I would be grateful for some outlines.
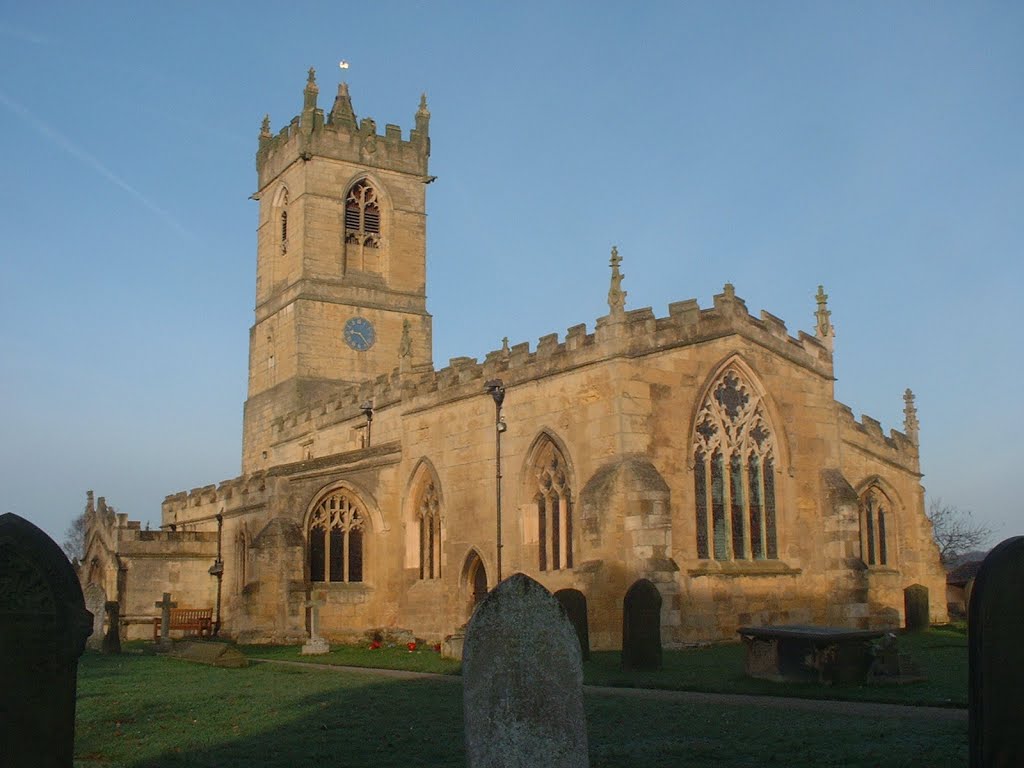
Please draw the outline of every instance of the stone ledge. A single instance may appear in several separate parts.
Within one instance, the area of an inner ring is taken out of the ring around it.
[[[720,577],[794,576],[801,575],[802,569],[792,567],[781,561],[775,560],[747,561],[723,561],[712,560],[703,562],[696,567],[688,568],[686,572],[688,576],[693,577],[711,576]]]

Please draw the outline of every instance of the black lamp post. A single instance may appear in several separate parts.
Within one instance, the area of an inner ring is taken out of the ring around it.
[[[371,447],[371,430],[374,410],[372,401],[365,401],[360,407],[361,410],[366,419],[366,434],[365,447]]]
[[[219,513],[216,516],[218,527],[217,552],[217,556],[213,566],[209,569],[209,573],[217,578],[217,587],[216,616],[212,633],[213,637],[218,637],[221,624],[222,578],[223,580],[224,567],[222,556],[222,539],[223,515]]]
[[[502,417],[502,406],[505,394],[505,388],[503,383],[499,378],[485,382],[485,390],[491,394],[495,404],[495,428],[496,450],[495,454],[496,466],[496,515],[497,537],[497,579],[495,583],[500,583],[502,576],[502,525],[501,496],[501,434],[506,431],[507,426]]]

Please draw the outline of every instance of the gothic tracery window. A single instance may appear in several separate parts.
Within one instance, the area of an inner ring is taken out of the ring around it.
[[[365,178],[353,185],[347,194],[345,209],[345,242],[371,248],[377,248],[380,242],[381,232],[381,215],[377,192]]]
[[[440,552],[441,548],[440,513],[437,491],[433,481],[428,481],[422,491],[416,509],[419,528],[419,579],[438,579],[441,575]]]
[[[359,501],[347,490],[341,489],[332,493],[320,502],[310,518],[309,529],[309,548],[310,582],[363,582],[363,547],[366,513]]]
[[[698,412],[693,445],[696,508],[697,552],[700,559],[732,560],[777,559],[775,472],[776,454],[774,437],[761,399],[735,368],[729,367],[717,380]]]
[[[534,499],[538,512],[539,567],[540,571],[568,569],[573,567],[572,495],[566,471],[566,461],[552,440],[546,439],[536,454],[533,471],[536,484]]]
[[[887,565],[889,561],[889,551],[886,527],[892,506],[888,498],[876,485],[872,485],[862,494],[859,507],[860,521],[861,557],[866,565]]]

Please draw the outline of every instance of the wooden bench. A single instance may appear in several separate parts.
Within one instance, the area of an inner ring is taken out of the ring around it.
[[[170,621],[168,630],[183,630],[186,636],[196,634],[202,637],[210,636],[212,629],[212,619],[213,609],[187,608],[171,608],[170,613]],[[162,619],[156,616],[153,620],[153,637],[155,642],[160,639]]]

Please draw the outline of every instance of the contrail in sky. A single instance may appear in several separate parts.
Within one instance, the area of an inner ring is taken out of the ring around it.
[[[183,236],[191,241],[195,239],[171,214],[121,178],[108,168],[98,159],[74,143],[58,131],[34,115],[29,109],[8,97],[4,92],[0,90],[0,103],[16,114],[35,129],[40,134],[97,172],[103,177],[135,198],[144,206],[163,219]]]

